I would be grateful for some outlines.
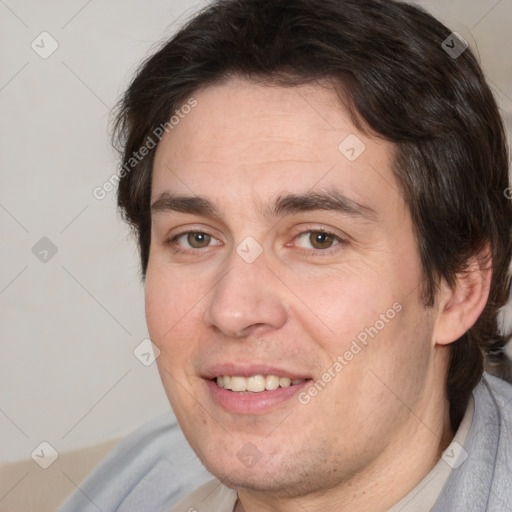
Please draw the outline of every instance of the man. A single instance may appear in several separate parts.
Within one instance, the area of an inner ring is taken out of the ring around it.
[[[161,352],[157,362],[164,387],[188,443],[215,479],[183,499],[172,511],[452,511],[511,511],[512,386],[483,372],[483,363],[500,364],[506,339],[498,330],[497,313],[506,302],[510,279],[512,204],[508,198],[508,152],[497,106],[474,57],[461,38],[416,6],[388,0],[219,0],[198,14],[142,66],[122,101],[117,124],[123,155],[118,205],[138,236],[146,294],[146,315],[151,339]],[[161,486],[173,485],[162,476]]]

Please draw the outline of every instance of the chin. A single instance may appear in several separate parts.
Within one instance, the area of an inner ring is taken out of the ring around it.
[[[268,458],[262,455],[259,460],[249,461],[251,467],[244,466],[240,461],[225,453],[225,458],[219,457],[219,453],[211,453],[206,457],[202,452],[197,452],[200,459],[205,467],[226,486],[233,489],[259,493],[270,494],[278,498],[295,498],[325,489],[338,484],[338,481],[329,481],[336,472],[327,473],[327,465],[324,465],[324,472],[318,472],[319,467],[304,468],[304,461],[300,462],[300,458],[293,454],[288,454],[293,463],[287,463],[276,457]]]
[[[310,492],[306,489],[298,489],[304,486],[304,482],[296,482],[289,478],[282,475],[278,476],[268,471],[264,466],[246,471],[232,470],[230,473],[226,471],[216,472],[214,467],[209,470],[226,486],[236,490],[244,490],[264,493],[267,495],[271,494],[277,497],[281,496],[284,497],[299,496]]]

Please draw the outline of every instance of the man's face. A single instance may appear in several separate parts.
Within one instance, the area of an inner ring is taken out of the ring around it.
[[[160,142],[155,159],[151,199],[153,207],[150,255],[146,279],[146,314],[151,338],[161,352],[157,362],[165,390],[188,441],[210,471],[231,486],[299,494],[333,486],[363,470],[380,467],[401,452],[405,443],[427,438],[436,428],[433,403],[442,397],[444,362],[438,358],[432,335],[436,317],[421,304],[421,265],[410,216],[391,170],[393,146],[382,140],[366,137],[356,130],[332,90],[317,85],[283,88],[233,81],[194,93],[197,104]],[[176,199],[183,196],[204,201]]]

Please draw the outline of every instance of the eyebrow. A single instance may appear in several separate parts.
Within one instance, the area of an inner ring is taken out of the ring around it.
[[[329,210],[336,211],[355,218],[360,218],[375,222],[378,218],[375,209],[357,202],[334,189],[320,192],[308,192],[297,194],[280,195],[272,202],[261,209],[264,216],[271,217],[278,217],[306,211]],[[221,218],[219,210],[211,201],[204,197],[176,195],[164,192],[151,205],[152,214],[164,213],[170,211],[207,216]]]

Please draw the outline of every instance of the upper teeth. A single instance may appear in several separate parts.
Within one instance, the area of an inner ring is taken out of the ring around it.
[[[292,380],[286,377],[279,377],[275,375],[255,375],[247,378],[242,376],[221,376],[216,378],[216,382],[220,387],[234,391],[241,392],[245,391],[256,392],[260,392],[266,390],[273,390],[279,387],[288,387],[291,385],[299,384],[305,381],[305,379],[296,379]]]

